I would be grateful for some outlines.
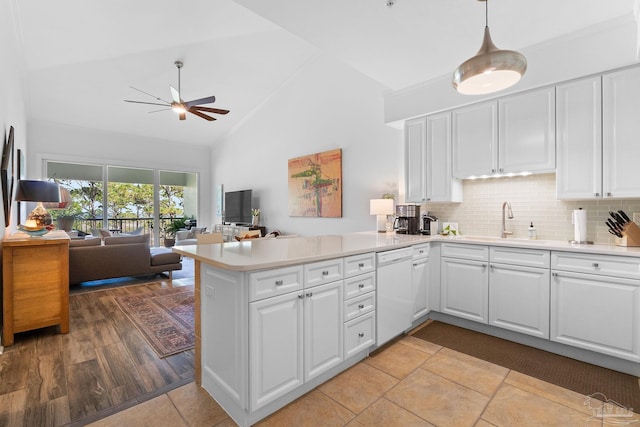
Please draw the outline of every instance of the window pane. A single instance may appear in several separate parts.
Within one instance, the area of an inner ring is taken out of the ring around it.
[[[153,202],[154,198],[153,187],[153,170],[147,169],[116,167],[109,166],[108,171],[107,203],[108,221],[108,227],[112,233],[145,233],[150,232],[153,222]]]

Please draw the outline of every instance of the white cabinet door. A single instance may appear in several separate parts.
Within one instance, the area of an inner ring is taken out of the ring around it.
[[[425,257],[412,260],[412,289],[414,305],[413,316],[414,321],[428,313],[428,299],[429,259]]]
[[[555,157],[555,87],[540,90],[530,91],[520,94],[500,98],[498,102],[499,124],[498,173],[532,172],[555,172]]]
[[[570,82],[556,87],[556,115],[557,161],[556,182],[558,199],[585,199],[602,197],[602,117],[601,76]]]
[[[452,124],[453,174],[454,178],[467,178],[473,176],[489,175],[497,172],[498,129],[497,124],[497,102],[489,101],[454,110],[452,114]]]
[[[453,178],[452,170],[451,127],[451,112],[447,112],[426,117],[426,201],[431,202],[462,202],[462,191],[461,182]]]
[[[577,273],[553,271],[551,283],[551,317],[550,335],[551,340],[640,363],[640,280],[617,278]]]
[[[339,364],[343,359],[343,281],[337,281],[305,290],[304,307],[304,340],[305,382],[324,372],[330,368]]]
[[[603,193],[605,197],[625,198],[640,197],[640,169],[637,164],[640,157],[640,144],[637,139],[640,134],[640,121],[638,113],[640,109],[640,68],[634,68],[603,75]]]
[[[422,203],[426,202],[426,164],[427,160],[426,145],[426,117],[410,120],[405,123],[405,201],[412,203]]]
[[[250,407],[252,411],[262,407],[300,386],[304,383],[303,368],[303,302],[304,294],[300,291],[261,300],[249,304],[250,342]]]
[[[489,276],[489,324],[495,326],[538,337],[549,339],[549,302],[550,270],[546,268],[535,268],[504,264],[490,263]]]
[[[455,316],[483,323],[488,323],[488,272],[487,263],[482,261],[474,261],[452,258],[441,258],[441,308],[442,312]]]

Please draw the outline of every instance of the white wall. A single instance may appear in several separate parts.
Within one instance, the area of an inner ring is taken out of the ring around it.
[[[212,222],[210,209],[212,196],[210,166],[210,158],[211,148],[183,143],[178,145],[172,142],[77,127],[41,122],[29,123],[29,133],[27,162],[28,178],[43,179],[43,161],[47,159],[127,166],[158,168],[171,171],[199,173],[199,185],[200,203],[197,220],[204,225]]]
[[[375,230],[376,224],[375,217],[369,214],[369,200],[388,192],[397,194],[402,161],[402,132],[383,124],[383,93],[384,87],[339,62],[319,54],[310,61],[257,111],[221,143],[215,146],[212,153],[213,184],[222,184],[225,191],[254,189],[254,204],[262,210],[261,222],[270,230],[277,229],[284,233],[313,235]],[[343,218],[331,218],[288,217],[287,182],[288,159],[329,150],[342,148]]]
[[[14,126],[14,158],[17,149],[25,150],[27,137],[26,117],[22,76],[23,62],[19,50],[14,23],[14,12],[12,8],[12,3],[8,0],[0,0],[0,58],[2,58],[2,65],[0,83],[0,134],[2,138],[2,147],[6,140],[10,126]],[[12,202],[11,225],[5,229],[5,233],[0,236],[1,241],[6,234],[16,231],[16,203]],[[5,212],[0,201],[0,210],[3,214],[0,220],[4,226]]]

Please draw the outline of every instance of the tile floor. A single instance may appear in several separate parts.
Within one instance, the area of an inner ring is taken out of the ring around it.
[[[480,426],[596,426],[607,425],[600,419],[592,417],[593,409],[585,404],[585,396],[498,366],[410,336],[406,336],[320,386],[259,423],[261,427],[306,426]],[[172,426],[223,427],[236,425],[205,391],[190,383],[151,400],[94,423],[90,426]],[[610,420],[632,425],[640,423],[640,415],[631,412],[630,416]]]

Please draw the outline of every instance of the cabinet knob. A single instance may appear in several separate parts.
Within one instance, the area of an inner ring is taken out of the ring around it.
[[[494,173],[496,172],[496,169],[492,169],[491,172]]]
[[[364,333],[361,332],[357,335],[361,338],[365,337],[364,336]]]
[[[283,280],[276,280],[275,283],[276,286],[280,286],[283,285]]]
[[[313,293],[311,292],[310,292],[306,294],[306,297],[312,297]]]
[[[610,192],[608,192],[606,193],[607,197],[612,197],[612,193]]]
[[[361,289],[363,289],[365,285],[363,284],[365,283],[361,283],[357,286]]]
[[[487,264],[484,263],[480,265],[483,267],[484,268],[488,267],[487,266]]]
[[[359,309],[364,309],[364,304],[359,304],[358,308],[359,306]]]
[[[597,192],[595,193],[594,194],[595,197],[600,197],[600,193]]]
[[[324,276],[328,276],[329,275],[329,271],[325,270],[326,271],[322,271],[322,275]]]
[[[592,263],[592,267],[595,268],[599,268],[599,263]]]
[[[558,273],[557,272],[553,272],[551,273],[553,277],[557,277],[558,275]]]
[[[300,299],[304,299],[304,294],[299,294],[298,297]]]
[[[359,263],[358,266],[359,268],[363,268],[364,267],[364,263]]]
[[[499,170],[501,173],[505,171],[503,170],[505,169],[501,168]]]

